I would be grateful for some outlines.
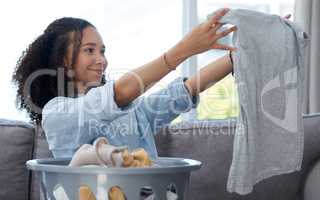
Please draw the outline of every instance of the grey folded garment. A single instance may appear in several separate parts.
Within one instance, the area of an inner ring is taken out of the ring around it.
[[[269,177],[300,170],[302,161],[304,140],[302,118],[302,101],[304,49],[308,40],[304,32],[291,22],[283,19],[279,16],[241,9],[230,10],[219,22],[236,25],[238,29],[232,38],[237,51],[233,53],[234,69],[234,75],[238,89],[240,106],[240,114],[237,121],[233,150],[233,158],[229,173],[227,188],[228,192],[236,192],[243,195],[250,193],[253,189],[254,184]]]

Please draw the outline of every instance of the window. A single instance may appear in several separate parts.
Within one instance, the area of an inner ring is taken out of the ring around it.
[[[200,94],[200,103],[196,110],[186,117],[187,120],[222,119],[232,117],[236,117],[239,111],[237,91],[233,76],[229,75],[222,80]],[[249,9],[272,14],[283,16],[287,14],[293,14],[294,8],[294,0],[267,1],[265,0],[258,1],[250,0],[224,0],[223,3],[220,1],[202,0],[198,0],[196,5],[191,6],[192,0],[184,0],[184,6],[189,6],[191,7],[186,10],[192,13],[191,16],[196,16],[199,23],[206,19],[207,15],[222,7]],[[191,70],[194,72],[199,70],[203,66],[226,54],[226,51],[214,50],[199,55],[195,58],[197,62],[197,66],[189,66],[197,69]],[[231,44],[231,35],[221,40],[221,43]],[[189,13],[183,13],[186,15]]]

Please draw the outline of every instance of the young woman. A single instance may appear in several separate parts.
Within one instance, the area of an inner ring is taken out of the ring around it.
[[[163,77],[173,70],[186,59],[193,55],[213,49],[235,50],[232,47],[217,43],[217,40],[237,29],[233,27],[221,32],[217,30],[223,25],[218,23],[219,19],[228,12],[228,9],[221,9],[210,19],[197,26],[179,42],[158,58],[124,75],[117,80],[105,80],[104,73],[108,64],[105,55],[105,46],[103,40],[98,31],[92,24],[83,19],[71,18],[62,18],[54,21],[46,29],[29,47],[18,61],[13,78],[18,87],[17,98],[20,109],[26,109],[31,119],[42,126],[45,132],[49,147],[55,157],[71,157],[82,144],[90,144],[97,138],[102,136],[107,138],[112,145],[126,145],[131,149],[142,147],[149,153],[152,158],[157,158],[157,153],[153,136],[163,127],[167,125],[181,113],[186,112],[198,104],[198,94],[214,83],[220,80],[232,71],[232,63],[228,54],[201,69],[199,73],[190,78],[177,78],[164,89],[147,97],[138,97],[144,92]]]

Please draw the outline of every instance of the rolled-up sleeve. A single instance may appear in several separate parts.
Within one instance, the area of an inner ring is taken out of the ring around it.
[[[189,112],[192,108],[196,108],[199,103],[199,95],[191,96],[186,87],[184,82],[188,78],[178,77],[168,85],[167,88],[163,89],[144,98],[138,108],[141,112],[145,114],[146,117],[149,122],[151,129],[154,135],[159,132],[162,128],[166,126],[174,119],[182,113]]]
[[[114,85],[115,81],[112,80],[107,82],[104,86],[93,88],[85,95],[81,98],[83,98],[83,105],[81,105],[82,109],[86,116],[91,118],[96,116],[97,114],[100,119],[102,119],[106,121],[112,121],[119,117],[124,115],[128,113],[129,112],[133,112],[135,108],[135,104],[134,103],[130,103],[124,107],[120,107],[116,104],[115,99]]]
[[[114,81],[108,81],[105,85],[91,89],[88,93],[80,97],[75,98],[61,97],[56,97],[46,104],[42,111],[42,124],[50,149],[55,157],[71,157],[78,147],[83,144],[91,142],[94,138],[98,137],[99,132],[95,129],[90,124],[98,125],[102,120],[104,124],[111,122],[119,117],[134,111],[134,103],[131,103],[124,107],[118,107],[114,99]]]

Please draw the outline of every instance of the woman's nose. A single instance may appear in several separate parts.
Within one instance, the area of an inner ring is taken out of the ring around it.
[[[104,66],[104,69],[106,67],[108,63],[107,60],[104,55],[99,55],[101,56],[97,56],[96,60],[95,58],[95,63],[98,64],[102,64],[100,65]]]

